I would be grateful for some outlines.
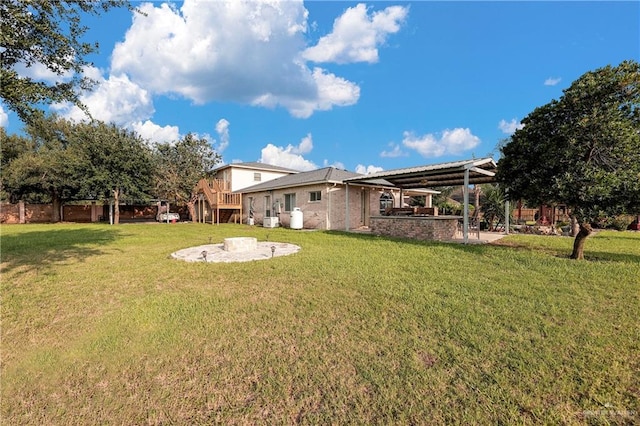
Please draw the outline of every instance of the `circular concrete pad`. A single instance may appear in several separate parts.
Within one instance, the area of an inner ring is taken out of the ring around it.
[[[255,250],[247,251],[228,251],[224,250],[224,244],[210,244],[192,247],[177,251],[171,254],[172,258],[189,262],[241,262],[270,259],[272,255],[271,247],[276,247],[272,257],[284,256],[296,253],[300,250],[299,246],[287,243],[269,242],[258,242]]]

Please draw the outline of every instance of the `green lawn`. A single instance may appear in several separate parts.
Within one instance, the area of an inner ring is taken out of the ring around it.
[[[147,224],[117,226],[61,224],[1,226],[2,294],[1,424],[433,424],[640,424],[640,232],[601,232],[587,240],[585,261],[570,261],[571,238],[512,235],[491,246],[418,242],[335,232],[310,232],[231,225]],[[260,241],[289,242],[303,247],[299,254],[248,263],[185,263],[168,258],[174,250],[219,241],[231,236],[255,236]]]

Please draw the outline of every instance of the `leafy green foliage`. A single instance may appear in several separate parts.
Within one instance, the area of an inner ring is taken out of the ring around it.
[[[68,135],[72,128],[72,124],[55,116],[47,117],[38,116],[26,129],[29,139],[13,135],[7,138],[8,144],[7,156],[3,156],[2,180],[4,189],[11,194],[10,199],[14,201],[20,199],[31,201],[51,201],[55,205],[66,200],[71,200],[75,198],[81,186],[78,175],[83,168],[83,160],[81,146],[69,141]],[[53,213],[57,213],[56,207]]]
[[[0,127],[0,168],[4,169],[10,163],[21,155],[27,152],[33,151],[34,147],[32,142],[29,138],[17,135],[7,135],[4,127]]]
[[[155,169],[151,149],[141,137],[134,132],[119,128],[115,125],[96,121],[91,123],[85,123],[77,125],[73,134],[77,144],[81,145],[84,152],[87,168],[84,172],[82,194],[84,198],[103,199],[121,195],[126,195],[129,199],[142,198],[150,198],[153,174]]]
[[[480,209],[486,222],[489,224],[489,230],[494,230],[498,223],[505,224],[505,195],[502,187],[495,185],[487,184],[481,186],[483,197],[481,198]]]
[[[581,259],[584,240],[591,232],[591,223],[600,217],[640,212],[640,65],[633,61],[626,61],[615,67],[609,66],[584,74],[567,89],[561,98],[536,109],[523,120],[524,128],[515,132],[510,141],[501,148],[502,156],[498,164],[497,179],[506,186],[512,199],[523,199],[534,205],[557,203],[566,204],[580,225],[580,231],[576,237],[572,257]]]
[[[216,153],[206,139],[199,139],[194,135],[190,133],[175,143],[162,143],[156,145],[155,154],[158,167],[154,186],[156,195],[161,198],[185,202],[190,199],[192,190],[199,180],[209,174],[212,170],[221,160],[220,155]]]
[[[498,165],[498,179],[508,186],[511,198],[522,198],[533,204],[554,203],[566,203],[581,222],[589,222],[604,214],[611,215],[640,211],[640,64],[627,60],[616,67],[608,66],[585,74],[565,90],[562,97],[536,109],[523,120],[524,128],[517,131],[502,149],[502,156]]]
[[[59,204],[67,200],[88,199],[100,200],[120,198],[123,194],[129,199],[150,199],[156,166],[151,149],[142,138],[133,132],[100,122],[82,123],[76,124],[53,116],[44,118],[40,116],[25,127],[30,139],[25,139],[14,136],[9,138],[12,142],[3,158],[2,181],[4,190],[9,193],[11,200],[50,201],[54,203],[54,214],[58,211]],[[54,222],[59,218],[54,215]]]
[[[446,186],[444,187],[438,187],[439,194],[434,194],[432,197],[432,205],[438,208],[441,214],[450,214],[454,212],[458,207],[452,204],[450,199],[451,195],[455,192],[456,188],[455,186]]]
[[[38,105],[67,101],[85,109],[79,98],[78,89],[90,88],[93,82],[89,79],[81,76],[83,68],[90,63],[84,57],[98,50],[98,43],[88,43],[82,39],[88,28],[81,23],[82,16],[86,14],[98,14],[114,7],[130,6],[126,0],[113,0],[95,1],[77,0],[57,1],[51,0],[23,1],[1,0],[0,5],[0,47],[0,98],[26,123],[31,122],[38,110]],[[19,66],[29,68],[36,66],[43,66],[59,79],[53,83],[35,80],[20,73]]]

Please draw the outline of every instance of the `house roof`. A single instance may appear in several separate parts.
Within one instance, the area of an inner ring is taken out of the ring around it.
[[[496,162],[491,158],[482,158],[414,167],[408,168],[391,170],[347,179],[345,183],[366,183],[372,180],[383,179],[396,186],[405,189],[428,188],[446,186],[464,185],[465,171],[468,171],[469,184],[478,184],[495,182]]]
[[[245,193],[266,191],[285,188],[303,186],[326,183],[333,183],[342,184],[347,179],[365,176],[360,174],[330,167],[327,167],[306,172],[301,172],[281,177],[262,183],[245,188],[241,192]],[[392,187],[389,183],[383,180],[378,179],[365,184],[380,186],[385,186]]]
[[[270,171],[288,173],[300,173],[300,171],[278,166],[257,162],[241,162],[239,163],[234,163],[226,164],[215,169],[214,168],[214,172],[228,168],[239,168],[255,170],[266,171]]]

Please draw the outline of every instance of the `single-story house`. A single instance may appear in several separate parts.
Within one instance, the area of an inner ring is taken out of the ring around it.
[[[276,218],[279,225],[286,227],[290,226],[291,212],[298,208],[302,213],[304,229],[344,230],[348,226],[352,228],[367,227],[371,216],[383,215],[387,208],[401,206],[399,189],[385,180],[375,180],[360,184],[350,185],[345,184],[346,179],[365,176],[364,175],[330,167],[292,174],[242,189],[243,198],[243,222],[261,225],[267,221],[272,224],[272,218]],[[423,191],[417,194],[426,196],[428,205],[431,205],[431,194],[436,191]]]

